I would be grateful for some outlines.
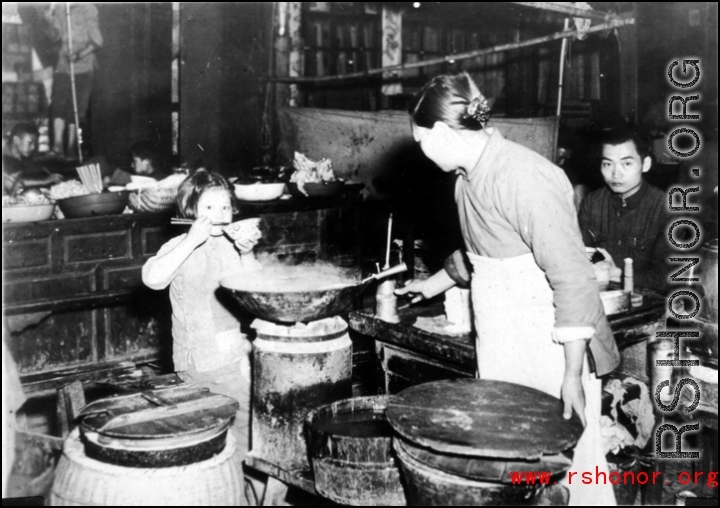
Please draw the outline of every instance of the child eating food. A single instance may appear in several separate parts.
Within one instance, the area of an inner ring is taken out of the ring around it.
[[[142,268],[142,280],[148,287],[159,290],[170,286],[170,298],[172,306],[173,358],[175,370],[183,380],[208,387],[211,392],[223,394],[238,400],[240,407],[232,428],[237,444],[237,461],[240,466],[249,448],[250,384],[249,342],[241,332],[238,320],[217,298],[221,278],[243,271],[259,269],[260,265],[254,256],[253,249],[261,236],[258,228],[250,228],[250,234],[230,237],[223,234],[223,228],[232,221],[233,213],[236,209],[231,184],[221,175],[205,171],[197,171],[181,183],[176,200],[179,216],[195,220],[188,232],[169,240]]]

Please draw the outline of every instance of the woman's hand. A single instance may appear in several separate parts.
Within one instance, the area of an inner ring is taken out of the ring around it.
[[[572,418],[573,409],[577,413],[581,420],[583,426],[586,426],[585,409],[585,398],[580,375],[566,372],[563,381],[561,391],[561,398],[563,402],[563,418],[567,420]]]
[[[211,233],[213,225],[212,224],[212,220],[206,216],[202,216],[197,218],[190,228],[187,235],[186,240],[194,246],[196,247],[201,245],[207,240]]]
[[[407,282],[404,287],[395,290],[395,294],[399,296],[408,294],[412,299],[412,303],[416,303],[424,299],[429,299],[454,287],[456,283],[448,274],[446,270],[442,269],[427,279],[423,280],[417,279],[413,279]]]
[[[411,303],[416,303],[424,299],[432,298],[433,294],[431,294],[432,290],[431,284],[427,281],[431,279],[412,279],[405,284],[404,287],[396,289],[395,294],[399,296],[408,294],[411,298]]]

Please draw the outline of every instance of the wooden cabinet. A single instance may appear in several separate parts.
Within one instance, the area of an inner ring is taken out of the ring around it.
[[[144,286],[141,279],[141,266],[167,241],[185,230],[169,224],[170,213],[139,213],[133,214],[3,225],[3,252],[4,264],[3,301],[5,336],[28,392],[53,387],[49,380],[65,374],[83,376],[97,369],[108,370],[151,360],[171,369],[171,310],[167,291],[153,291]],[[362,239],[384,236],[370,234],[365,224],[372,225],[374,216],[386,217],[385,204],[358,202],[344,199],[292,200],[242,205],[242,216],[260,216],[263,238],[256,249],[257,255],[268,254],[287,261],[314,261],[320,259],[348,266],[358,266],[371,245]]]
[[[157,358],[165,338],[169,337],[169,311],[166,294],[153,292],[143,287],[141,279],[141,267],[173,233],[169,227],[169,216],[165,214],[131,214],[83,219],[50,221],[26,224],[8,224],[3,227],[4,286],[4,308],[10,348],[22,374],[53,371],[103,362]]]

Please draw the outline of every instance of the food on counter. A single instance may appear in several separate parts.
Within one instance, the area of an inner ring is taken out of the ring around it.
[[[183,173],[176,173],[158,181],[153,178],[140,175],[131,175],[131,182],[125,186],[126,190],[166,189],[174,189],[176,192],[180,185],[187,177],[187,175]]]
[[[170,209],[174,206],[174,203],[180,184],[186,179],[187,175],[183,173],[176,173],[158,181],[154,179],[137,175],[132,175],[133,181],[124,188],[136,191],[131,193],[129,199],[129,205],[132,210],[138,212],[158,212]]]
[[[296,183],[301,193],[308,195],[304,187],[306,183],[324,183],[342,181],[334,175],[331,160],[324,158],[317,162],[311,160],[301,153],[295,152],[293,164],[295,168],[295,172],[291,175],[290,182]]]
[[[284,293],[324,291],[346,287],[360,285],[361,280],[358,271],[325,264],[316,264],[312,265],[294,265],[290,266],[272,265],[259,270],[243,273],[243,277],[238,286],[230,289],[238,289],[244,291],[253,291],[265,293]]]
[[[131,182],[125,185],[125,190],[137,190],[149,188],[156,188],[158,184],[157,180],[153,178],[141,175],[130,175]]]
[[[262,236],[259,228],[260,218],[252,218],[235,222],[225,227],[222,231],[226,234],[234,241],[244,241],[250,239],[260,238]]]
[[[230,178],[230,182],[241,185],[247,185],[261,183],[267,184],[274,183],[284,183],[288,182],[293,169],[285,166],[258,166],[248,170],[241,171],[237,176]]]
[[[90,190],[78,180],[70,180],[53,185],[50,189],[49,194],[52,199],[58,200],[90,194]]]
[[[15,196],[2,196],[2,206],[18,206],[39,205],[52,204],[52,201],[42,194],[40,193],[35,193],[31,194],[27,194]]]

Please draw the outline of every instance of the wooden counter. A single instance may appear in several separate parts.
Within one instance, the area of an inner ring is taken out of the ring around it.
[[[356,332],[376,340],[376,350],[379,367],[380,382],[387,394],[393,394],[416,384],[444,379],[475,376],[476,370],[475,341],[472,335],[450,336],[427,332],[412,325],[419,316],[433,317],[443,314],[443,308],[438,300],[399,311],[400,322],[392,324],[375,318],[373,311],[357,311],[350,313],[350,328]],[[663,297],[645,291],[643,306],[608,318],[621,354],[621,363],[614,372],[621,377],[630,376],[646,381],[646,346],[648,338],[652,337],[664,321],[665,307]]]
[[[6,340],[16,361],[27,392],[52,389],[67,375],[67,380],[92,378],[94,371],[126,370],[138,362],[156,361],[171,369],[170,305],[167,291],[152,291],[143,286],[141,278],[141,266],[169,239],[185,231],[186,227],[169,225],[169,213],[139,213],[80,219],[69,219],[27,223],[3,224],[3,256],[4,260],[3,307]],[[371,238],[375,221],[386,220],[386,204],[382,202],[361,202],[346,198],[332,199],[296,199],[257,203],[241,203],[241,216],[260,216],[263,237],[255,252],[277,255],[280,259],[331,260],[336,263],[357,266],[370,247],[362,238]]]

